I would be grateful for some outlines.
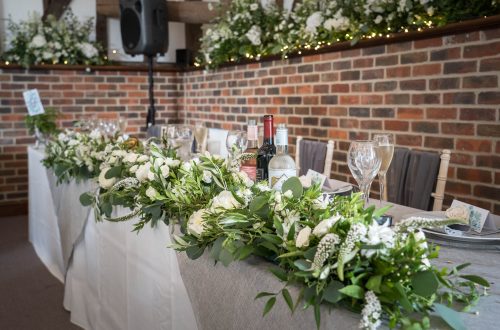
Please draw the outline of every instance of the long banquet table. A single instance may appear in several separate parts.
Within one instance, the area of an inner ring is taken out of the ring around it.
[[[40,258],[51,272],[65,284],[64,307],[71,311],[71,321],[87,329],[306,329],[315,328],[314,316],[311,309],[303,311],[298,308],[292,316],[282,298],[278,299],[272,311],[262,319],[265,299],[255,301],[254,297],[261,291],[278,292],[284,286],[268,270],[272,265],[266,261],[253,257],[241,262],[234,262],[227,267],[214,263],[207,252],[197,260],[189,260],[184,253],[176,253],[166,247],[170,242],[170,229],[162,223],[156,228],[145,228],[138,234],[132,232],[134,219],[124,223],[95,222],[93,211],[85,213],[80,208],[78,198],[68,198],[92,188],[92,183],[65,183],[55,187],[50,171],[46,171],[40,162],[43,157],[43,152],[30,147],[28,151],[30,180],[30,238]],[[466,326],[471,329],[497,329],[497,314],[500,309],[500,253],[490,251],[479,251],[442,247],[439,259],[434,261],[435,265],[448,267],[469,261],[473,263],[467,273],[481,275],[493,283],[488,296],[483,297],[473,310],[480,313],[462,313]],[[359,316],[342,308],[328,309],[322,306],[322,329],[349,329],[358,327]],[[396,205],[390,211],[397,222],[403,216],[420,211]],[[437,319],[432,324],[440,328],[447,327]],[[290,288],[293,297],[297,296],[299,288]],[[82,228],[77,236],[75,228]],[[61,200],[53,201],[62,195]],[[120,213],[125,210],[114,210]]]

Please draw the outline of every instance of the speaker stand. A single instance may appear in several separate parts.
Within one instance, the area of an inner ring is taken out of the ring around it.
[[[151,55],[147,55],[148,63],[148,69],[149,91],[149,105],[147,117],[146,127],[147,129],[152,126],[155,125],[155,118],[156,112],[154,96],[154,87],[153,66],[153,56]]]

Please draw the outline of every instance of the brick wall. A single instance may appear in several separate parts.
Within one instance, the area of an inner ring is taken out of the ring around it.
[[[350,139],[369,139],[374,133],[390,132],[395,134],[397,145],[420,149],[438,151],[446,148],[452,150],[445,204],[449,204],[454,197],[500,214],[500,92],[499,85],[500,63],[500,28],[475,32],[338,51],[324,54],[228,67],[215,71],[186,73],[184,77],[184,97],[181,116],[191,121],[201,117],[212,127],[243,129],[248,118],[257,118],[266,113],[275,115],[276,121],[288,124],[292,145],[297,134],[309,139],[337,141],[331,176],[341,180],[352,180],[345,160]]]
[[[247,118],[259,118],[266,113],[274,114],[277,122],[284,122],[289,126],[292,146],[297,135],[320,140],[333,139],[337,142],[331,176],[341,180],[352,180],[345,160],[350,139],[368,139],[372,134],[385,131],[395,133],[397,145],[436,151],[446,148],[451,149],[452,155],[446,192],[446,204],[455,198],[489,209],[500,215],[500,27],[474,32],[368,46],[362,42],[357,47],[297,58],[231,66],[214,71],[172,72],[156,72],[157,119],[159,123],[186,119],[189,123],[201,117],[211,127],[244,129]],[[0,211],[5,212],[5,206],[20,203],[25,205],[27,196],[27,173],[26,146],[34,141],[27,133],[23,122],[26,112],[21,92],[30,88],[38,88],[45,106],[53,106],[63,113],[61,125],[68,126],[83,115],[94,113],[101,117],[125,116],[129,118],[129,132],[142,134],[148,102],[146,73],[130,71],[102,71],[87,73],[82,70],[23,70],[1,67],[0,72]]]
[[[143,135],[148,105],[148,81],[146,72],[130,71],[103,71],[87,73],[83,70],[30,70],[11,69],[3,67],[0,71],[0,209],[4,214],[21,212],[26,209],[27,192],[28,190],[27,155],[26,151],[27,145],[34,143],[34,138],[28,134],[24,124],[24,119],[27,112],[21,93],[27,89],[38,88],[44,107],[54,107],[62,113],[59,127],[70,127],[74,121],[86,116],[95,115],[99,118],[127,118],[128,124],[127,131],[132,134]],[[181,80],[175,72],[158,72],[155,77],[155,90],[157,105],[157,123],[161,124],[173,119],[177,118],[179,89]]]

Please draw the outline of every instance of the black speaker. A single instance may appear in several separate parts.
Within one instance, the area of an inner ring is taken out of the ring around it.
[[[133,55],[142,54],[150,56],[154,56],[157,54],[164,54],[168,48],[168,30],[166,0],[120,0],[120,14],[121,12],[120,22],[122,41],[123,47],[126,53]]]

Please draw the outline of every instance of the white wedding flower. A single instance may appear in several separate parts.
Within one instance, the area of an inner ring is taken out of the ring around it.
[[[59,133],[57,139],[59,140],[57,141],[64,142],[68,141],[68,136],[64,133]]]
[[[136,162],[140,163],[147,162],[149,160],[149,156],[145,155],[141,155],[137,158]]]
[[[162,165],[160,168],[161,173],[163,177],[167,178],[170,172],[170,170],[169,166],[165,165]]]
[[[260,191],[263,192],[270,191],[271,189],[268,184],[265,183],[267,182],[261,181],[263,182],[259,182],[256,184],[256,188]]]
[[[288,190],[282,195],[287,198],[292,198],[293,196],[293,192],[290,190]]]
[[[297,236],[295,245],[297,248],[308,247],[309,245],[309,241],[311,233],[311,228],[307,226],[300,230]]]
[[[148,162],[144,164],[139,166],[135,172],[136,178],[141,182],[143,182],[147,180],[148,179],[148,175],[150,172],[151,163]]]
[[[114,150],[112,151],[112,155],[120,158],[124,158],[127,154],[127,152],[123,150],[121,150],[117,149],[119,150]]]
[[[124,158],[124,162],[131,163],[135,163],[137,160],[139,156],[139,154],[131,152],[132,153],[127,153]]]
[[[168,158],[165,159],[165,164],[170,167],[177,167],[179,166],[181,162],[179,160],[168,157]]]
[[[181,167],[184,171],[189,172],[192,168],[192,163],[189,161],[185,162],[184,162]]]
[[[318,210],[323,210],[327,208],[330,201],[327,195],[320,195],[320,196],[316,198],[313,202],[313,206],[312,204],[313,209]]]
[[[38,34],[34,36],[29,45],[30,47],[35,48],[40,48],[44,47],[47,42],[44,36]]]
[[[165,160],[162,158],[155,158],[153,162],[153,165],[154,169],[157,169],[165,163]]]
[[[102,135],[100,131],[101,130],[95,129],[90,132],[89,137],[94,140],[97,140],[102,138]]]
[[[306,21],[306,26],[305,31],[308,33],[312,34],[316,34],[317,30],[317,28],[321,25],[323,18],[322,13],[318,11],[319,12],[315,12],[308,17]]]
[[[53,55],[54,56],[52,52],[48,51],[45,51],[42,53],[42,57],[44,60],[48,60],[52,59]]]
[[[78,46],[84,56],[90,59],[97,56],[98,55],[98,51],[92,44],[85,42],[83,42]]]
[[[366,243],[364,244],[374,246],[379,244],[383,244],[383,247],[379,249],[362,249],[361,254],[369,258],[375,254],[378,251],[384,254],[388,252],[388,249],[394,247],[394,241],[395,233],[389,226],[388,221],[382,225],[380,225],[374,220],[368,228],[366,236],[361,238],[361,242]]]
[[[203,172],[203,176],[202,180],[206,183],[208,184],[212,182],[212,172],[208,171],[209,170],[204,170]]]
[[[192,214],[189,219],[187,225],[187,229],[189,233],[195,236],[200,237],[204,231],[205,230],[204,225],[205,219],[204,221],[203,217],[207,211],[206,209],[200,209]]]
[[[322,220],[320,223],[316,225],[312,233],[315,236],[319,238],[323,236],[328,233],[328,232],[333,226],[337,221],[341,219],[341,216],[337,214],[337,215],[331,217],[327,219]]]
[[[68,146],[75,146],[79,144],[80,142],[77,140],[70,140],[68,144]]]
[[[237,173],[237,174],[241,183],[245,185],[245,186],[249,188],[253,186],[254,185],[254,181],[250,178],[246,172],[241,171]]]
[[[150,198],[152,200],[156,200],[156,197],[158,194],[157,190],[151,186],[146,190],[146,196]]]
[[[252,3],[250,6],[250,10],[253,11],[257,10],[258,8],[258,4],[256,3]]]
[[[115,184],[117,179],[114,177],[110,179],[106,179],[105,176],[107,172],[108,172],[110,168],[109,167],[104,169],[100,172],[99,177],[98,179],[99,185],[99,186],[104,189],[109,189]]]
[[[427,10],[427,14],[430,16],[433,16],[435,11],[435,8],[431,6],[431,8],[430,6]]]
[[[150,169],[147,175],[147,178],[151,181],[155,180],[156,178],[156,173],[152,171],[153,169],[151,166]]]
[[[250,29],[245,35],[253,45],[257,46],[261,45],[261,29],[259,26],[255,25],[253,25]]]
[[[383,17],[380,15],[378,15],[375,19],[375,21],[374,19],[375,24],[379,24],[383,21]]]
[[[362,317],[359,325],[361,329],[365,329],[372,330],[377,329],[381,324],[382,308],[379,299],[373,291],[367,291],[365,294],[365,302],[361,314]]]
[[[136,173],[137,169],[138,169],[139,165],[132,165],[134,166],[130,167],[129,172],[133,174]]]
[[[223,190],[225,191],[220,192],[217,196],[213,198],[212,203],[212,209],[224,209],[228,210],[237,208],[241,207],[241,204],[236,200],[231,192],[227,190]]]
[[[303,187],[304,188],[308,189],[307,188],[311,187],[312,183],[312,182],[311,178],[303,175],[299,177],[299,179]]]

